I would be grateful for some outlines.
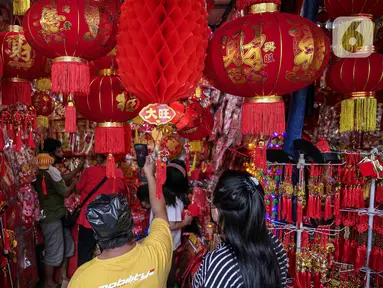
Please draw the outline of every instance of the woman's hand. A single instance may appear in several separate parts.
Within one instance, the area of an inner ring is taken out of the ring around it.
[[[183,224],[186,226],[192,225],[191,224],[193,220],[193,217],[187,214],[184,216]]]
[[[155,163],[154,159],[150,156],[148,156],[147,155],[145,164],[143,168],[144,174],[147,178],[152,177],[154,177],[155,173]]]

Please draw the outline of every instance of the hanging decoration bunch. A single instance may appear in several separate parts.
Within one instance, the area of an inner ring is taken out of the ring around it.
[[[202,76],[209,33],[205,0],[145,0],[141,1],[127,0],[122,4],[120,17],[119,34],[117,44],[117,57],[119,68],[119,74],[126,89],[143,101],[150,104],[141,111],[140,116],[146,122],[157,125],[164,125],[174,118],[175,112],[172,108],[166,105],[180,99],[185,98],[192,94],[196,84]],[[157,162],[157,177],[158,196],[162,196],[162,187],[166,179],[166,171],[167,151],[157,151],[158,155]]]
[[[76,114],[74,103],[74,96],[84,97],[90,93],[90,75],[88,62],[103,56],[110,52],[115,46],[117,25],[116,2],[84,0],[80,1],[52,0],[36,2],[27,12],[24,17],[23,22],[26,37],[31,46],[47,57],[53,58],[52,73],[52,92],[58,94],[62,93],[68,100],[68,105],[66,119],[66,132],[75,132]]]

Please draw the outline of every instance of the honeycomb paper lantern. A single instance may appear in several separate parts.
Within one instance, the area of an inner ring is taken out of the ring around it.
[[[323,72],[328,62],[330,54],[330,47],[328,38],[315,24],[304,18],[297,15],[278,12],[280,1],[240,0],[236,4],[241,8],[245,8],[247,15],[229,22],[223,25],[215,31],[209,43],[205,74],[213,86],[226,93],[247,98],[242,110],[242,134],[256,134],[271,135],[275,132],[282,133],[285,129],[285,110],[282,95],[291,93],[307,86],[314,82]]]
[[[117,43],[117,57],[120,77],[126,89],[147,103],[159,103],[166,104],[190,95],[197,81],[201,78],[205,60],[209,29],[207,23],[207,15],[205,5],[205,0],[127,0],[122,4],[121,21]]]
[[[360,14],[368,16],[369,15],[376,17],[383,15],[383,0],[340,0],[342,1],[336,0],[325,0],[325,8],[328,13],[334,18],[343,16],[358,15]]]

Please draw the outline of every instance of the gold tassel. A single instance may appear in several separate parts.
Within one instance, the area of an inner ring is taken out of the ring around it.
[[[139,138],[138,127],[136,127],[135,130],[135,144],[138,144],[139,142]]]
[[[194,154],[192,166],[190,170],[190,172],[194,171],[196,168],[197,159],[197,155],[195,152]]]
[[[37,127],[42,128],[49,128],[49,121],[48,117],[39,115],[38,117],[37,115]]]
[[[30,7],[30,0],[13,0],[13,14],[19,16],[23,16]]]
[[[340,132],[359,131],[367,132],[376,131],[376,120],[377,102],[376,98],[368,97],[364,98],[352,98],[344,100],[341,103],[340,129]]]
[[[41,91],[50,91],[51,89],[51,80],[48,78],[40,78],[42,79],[38,79],[36,85],[36,90]]]

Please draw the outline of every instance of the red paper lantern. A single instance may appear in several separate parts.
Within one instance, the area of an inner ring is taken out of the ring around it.
[[[126,131],[123,123],[137,116],[141,108],[140,103],[137,98],[126,93],[119,78],[115,76],[96,76],[91,80],[90,87],[90,94],[85,97],[78,97],[76,101],[76,105],[80,113],[88,119],[99,123],[96,132],[95,150],[97,153],[112,154],[123,154],[130,149],[129,142],[127,148],[125,144],[125,133],[131,133],[131,131]],[[113,171],[114,164],[114,158],[110,155],[107,160],[110,161],[108,171]],[[113,172],[108,172],[108,175],[113,177]]]
[[[2,101],[4,105],[9,105],[16,104],[17,102],[28,105],[31,105],[31,98],[32,90],[29,80],[43,75],[44,69],[41,68],[46,66],[46,58],[39,54],[30,46],[25,37],[22,27],[16,25],[8,26],[8,31],[0,33],[1,49],[1,56],[3,61],[4,77],[2,88]]]
[[[205,6],[205,0],[144,0],[140,1],[128,0],[122,4],[121,20],[117,46],[117,57],[120,77],[126,89],[147,103],[161,103],[166,104],[190,95],[195,85],[202,75],[206,53],[207,42],[209,31]]]
[[[353,131],[376,131],[376,114],[377,108],[376,91],[383,90],[383,79],[382,75],[383,67],[383,54],[374,53],[366,58],[343,58],[334,63],[329,69],[327,73],[327,83],[332,89],[338,93],[342,93],[344,99],[341,104],[340,132]]]
[[[214,86],[223,92],[242,97],[247,97],[246,102],[243,106],[242,119],[242,134],[257,134],[270,135],[275,132],[280,133],[285,131],[284,104],[282,95],[304,88],[315,81],[323,72],[329,59],[330,53],[329,41],[320,28],[308,20],[297,15],[276,12],[279,8],[280,1],[240,0],[236,2],[239,9],[246,8],[248,15],[234,20],[225,24],[215,31],[209,43],[205,74]]]
[[[335,0],[325,0],[325,8],[328,13],[334,18],[345,16],[364,14],[369,15],[367,14],[377,17],[383,15],[383,0],[341,0],[343,1]]]
[[[89,84],[90,78],[88,62],[98,58],[108,53],[115,47],[116,27],[117,23],[116,16],[116,2],[107,5],[105,1],[93,1],[89,0],[81,1],[49,0],[36,2],[27,12],[24,17],[23,22],[26,37],[32,46],[46,56],[53,59],[52,74],[52,92],[57,93],[85,95],[89,94]]]

